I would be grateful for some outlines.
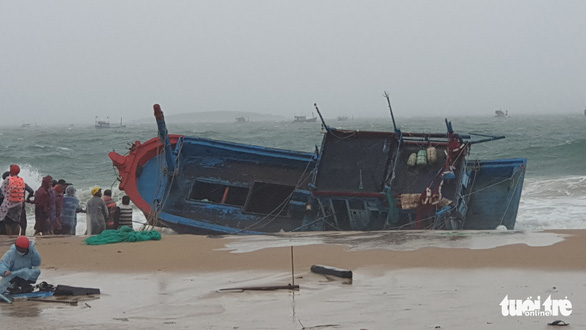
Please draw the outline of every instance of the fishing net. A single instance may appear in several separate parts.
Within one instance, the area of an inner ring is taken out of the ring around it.
[[[162,235],[158,232],[153,230],[151,231],[135,231],[131,228],[127,226],[122,226],[120,229],[104,230],[101,234],[87,238],[84,242],[89,245],[99,245],[123,242],[134,242],[152,240],[160,240]]]

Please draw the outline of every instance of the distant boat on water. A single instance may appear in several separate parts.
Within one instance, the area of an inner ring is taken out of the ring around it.
[[[20,126],[23,128],[26,128],[31,126],[31,124],[29,123],[24,123]],[[586,111],[585,112],[586,114]]]
[[[337,121],[347,121],[348,119],[348,117],[346,116],[338,116],[337,119]]]
[[[127,126],[122,124],[122,117],[120,120],[120,124],[118,125],[111,125],[111,123],[109,121],[109,116],[108,118],[107,116],[105,121],[98,120],[98,116],[96,116],[95,119],[95,127],[96,129],[113,128],[123,128]]]
[[[244,117],[237,117],[236,119],[236,123],[242,123],[249,122],[249,119]]]
[[[504,118],[504,117],[508,117],[508,110],[504,112],[501,110],[496,110],[495,113],[495,117]]]
[[[303,115],[301,116],[294,116],[294,118],[293,122],[296,123],[312,122],[316,122],[317,121],[317,117],[312,113],[312,117],[311,118],[307,118],[307,117]]]

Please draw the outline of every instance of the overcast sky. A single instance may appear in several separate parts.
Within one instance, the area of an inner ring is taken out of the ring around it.
[[[209,111],[247,111],[276,114],[288,117],[301,114],[310,115],[315,101],[327,118],[339,115],[383,117],[389,113],[382,92],[390,91],[395,116],[420,115],[492,115],[499,108],[514,114],[558,112],[581,113],[586,104],[586,1],[436,1],[344,1],[340,0],[250,1],[10,1],[0,0],[0,92],[1,124],[19,125],[26,122],[41,124],[93,123],[95,116],[131,119],[150,117],[153,103],[160,103],[166,114]]]

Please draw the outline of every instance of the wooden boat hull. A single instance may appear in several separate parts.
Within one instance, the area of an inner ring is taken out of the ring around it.
[[[152,139],[143,144],[137,142],[126,157],[113,152],[109,154],[122,177],[119,188],[124,190],[152,222],[159,220],[166,226],[180,233],[215,234],[255,234],[265,232],[291,231],[302,224],[305,204],[303,200],[309,195],[308,186],[315,163],[312,154],[205,139],[171,135],[170,140],[174,148],[180,140],[182,149],[177,172],[172,181],[164,174],[163,165],[162,143],[157,139]],[[286,198],[288,203],[282,203]]]
[[[126,156],[112,151],[109,155],[119,172],[120,187],[143,212],[150,224],[161,224],[180,233],[199,234],[255,234],[297,231],[432,229],[494,229],[498,226],[514,229],[526,166],[526,159],[472,161],[465,159],[473,142],[467,142],[470,137],[454,134],[448,121],[448,134],[352,131],[328,128],[319,151],[309,153],[178,135],[167,135],[161,111],[157,119],[160,137],[143,143],[135,142]],[[410,160],[416,153],[418,158],[427,152],[430,159],[413,165]]]

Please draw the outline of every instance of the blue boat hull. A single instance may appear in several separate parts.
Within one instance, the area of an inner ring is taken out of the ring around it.
[[[151,224],[162,224],[180,233],[199,234],[255,234],[303,231],[429,229],[496,229],[499,225],[513,230],[521,195],[526,165],[524,158],[481,161],[470,161],[467,157],[473,144],[503,138],[482,136],[482,140],[473,141],[471,137],[455,134],[447,120],[448,133],[415,133],[338,130],[327,127],[320,150],[309,153],[193,137],[168,135],[160,109],[156,113],[160,138],[133,145],[128,156],[123,156],[114,152],[109,154],[123,179],[120,186],[144,213]]]

